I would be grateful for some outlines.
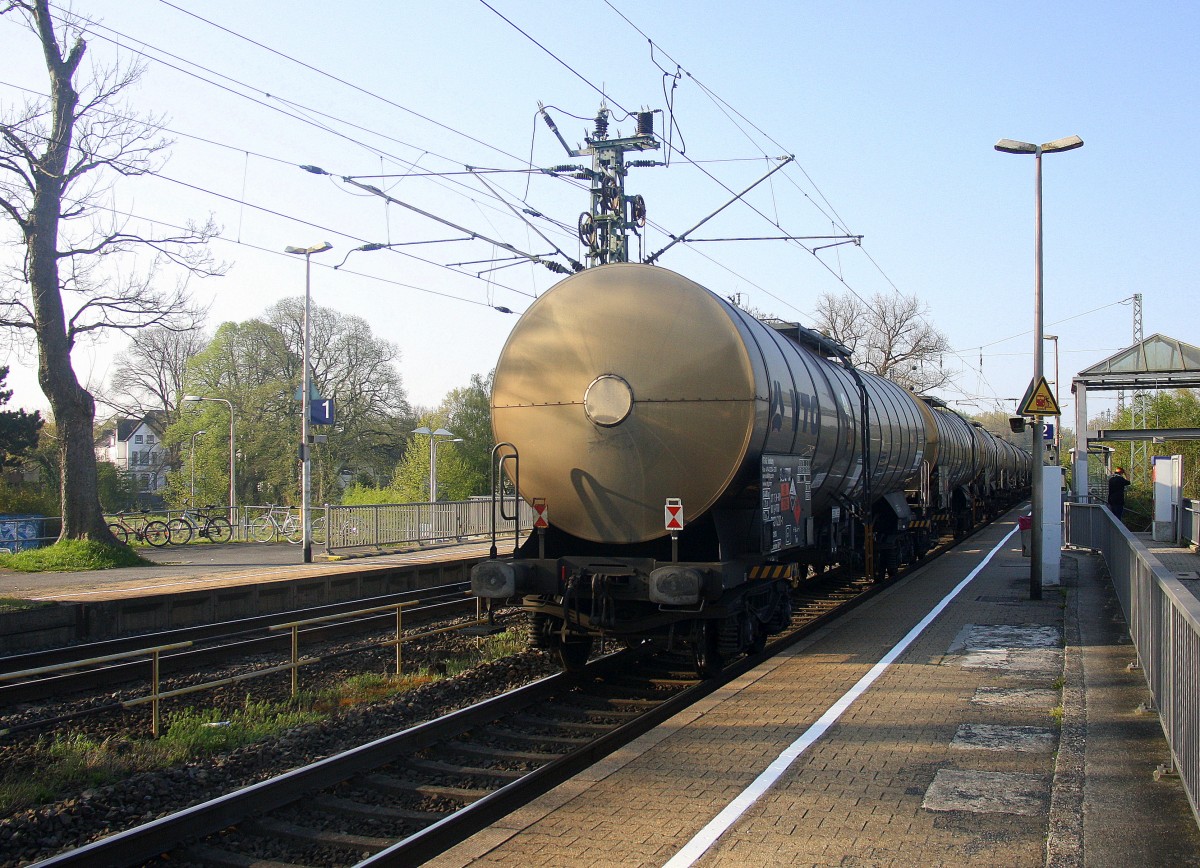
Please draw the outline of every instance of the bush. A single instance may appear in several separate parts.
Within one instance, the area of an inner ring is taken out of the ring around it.
[[[66,572],[98,570],[129,566],[144,566],[150,563],[125,545],[114,547],[95,542],[79,540],[62,540],[51,546],[27,550],[9,555],[0,554],[0,567],[25,572],[61,571]]]

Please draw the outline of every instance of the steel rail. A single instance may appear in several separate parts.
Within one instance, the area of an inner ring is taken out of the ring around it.
[[[158,643],[208,642],[206,646],[162,657],[162,674],[172,674],[223,661],[240,654],[253,653],[281,644],[285,639],[269,630],[283,619],[294,620],[298,617],[338,618],[383,601],[381,608],[396,605],[423,592],[415,590],[362,601],[353,601],[191,628],[185,628],[140,636],[0,659],[0,682],[17,678],[20,674],[40,670],[47,673],[53,668],[77,670],[34,680],[0,683],[0,707],[45,700],[79,690],[106,687],[141,679],[143,661],[120,663],[102,668],[82,668],[106,658],[115,662],[119,657],[148,653],[147,649]],[[311,639],[332,638],[345,633],[368,629],[372,621],[382,621],[387,615],[370,615],[357,619],[305,630],[305,636]],[[465,605],[471,601],[455,599],[453,594],[466,590],[466,582],[429,589],[445,598],[412,611],[410,617],[447,607]],[[20,669],[6,669],[16,663]]]

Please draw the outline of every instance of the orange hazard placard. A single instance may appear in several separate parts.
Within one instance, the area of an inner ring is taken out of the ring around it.
[[[1027,392],[1019,411],[1021,415],[1030,416],[1061,416],[1061,410],[1049,387],[1045,377],[1041,377],[1036,384],[1031,382],[1030,388]]]
[[[536,516],[533,526],[536,529],[548,529],[548,511],[545,498],[534,498],[532,501],[532,506],[535,512]]]
[[[683,515],[681,498],[667,498],[665,506],[665,528],[668,530],[681,530],[683,527]]]

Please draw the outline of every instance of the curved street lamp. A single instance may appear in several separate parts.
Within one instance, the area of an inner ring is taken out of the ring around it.
[[[412,433],[430,436],[430,463],[429,486],[429,496],[431,504],[437,502],[437,467],[436,463],[437,445],[440,437],[445,442],[463,442],[462,438],[457,437],[446,429],[440,428],[435,431],[425,426],[414,429]]]
[[[230,400],[219,398],[190,395],[183,397],[183,402],[212,402],[223,403],[228,407],[230,418],[229,474],[230,478],[229,489],[229,498],[230,520],[232,524],[237,524],[236,511],[236,473],[235,456],[236,452],[235,419],[233,404]]]

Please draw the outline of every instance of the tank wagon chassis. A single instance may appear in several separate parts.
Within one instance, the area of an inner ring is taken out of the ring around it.
[[[530,645],[558,655],[565,669],[577,671],[585,665],[597,638],[610,638],[631,647],[650,641],[666,650],[690,648],[698,674],[711,677],[733,656],[762,652],[769,637],[784,631],[792,618],[792,591],[832,567],[862,568],[863,551],[846,548],[840,563],[837,552],[790,563],[766,563],[755,560],[701,562],[632,558],[569,556],[556,558],[524,557],[520,549],[510,558],[492,557],[473,568],[472,593],[495,600],[521,597],[521,607],[530,614]],[[873,578],[894,578],[903,566],[918,563],[942,539],[964,535],[964,525],[947,518],[901,532],[887,531],[877,533],[881,558]],[[980,520],[990,519],[1003,506],[997,501],[995,510],[980,507]],[[544,531],[539,530],[529,543],[545,546]],[[840,537],[853,536],[846,527]]]
[[[522,541],[515,531],[513,556],[500,559],[493,530],[492,557],[472,570],[472,594],[492,600],[519,598],[532,617],[532,642],[557,653],[569,670],[583,666],[597,637],[691,648],[699,673],[712,674],[732,655],[759,650],[791,621],[791,588],[837,564],[879,579],[920,560],[943,533],[959,536],[1026,494],[1033,458],[931,399],[918,396],[886,379],[853,368],[849,350],[798,324],[760,321],[711,291],[666,268],[613,262],[569,276],[537,299],[519,320],[500,355],[493,381],[493,511],[518,527],[518,497],[540,505],[537,533]]]

